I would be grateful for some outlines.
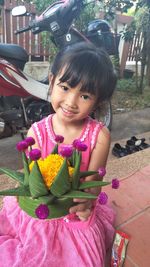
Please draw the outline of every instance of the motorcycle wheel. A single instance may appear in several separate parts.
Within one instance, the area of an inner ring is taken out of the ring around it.
[[[14,134],[14,130],[13,129],[9,124],[5,124],[3,132],[0,132],[0,139],[8,137],[10,137]]]
[[[106,127],[110,130],[111,130],[112,124],[112,109],[111,102],[109,101],[105,102],[101,105],[101,106],[97,108],[92,117],[93,117],[97,120],[103,122]]]

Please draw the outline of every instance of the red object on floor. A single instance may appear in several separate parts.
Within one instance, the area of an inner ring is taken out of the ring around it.
[[[126,233],[131,237],[128,245],[126,257],[124,267],[149,267],[150,265],[149,246],[150,248],[150,231],[149,233],[150,225],[150,164],[131,175],[121,180],[120,181],[120,188],[117,190],[113,190],[108,187],[105,188],[105,192],[108,193],[110,201],[117,213],[116,220],[116,228]]]

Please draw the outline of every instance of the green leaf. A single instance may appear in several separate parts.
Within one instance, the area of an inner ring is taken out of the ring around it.
[[[22,186],[21,187],[10,189],[2,191],[0,191],[0,195],[7,196],[29,196],[31,195],[28,187]]]
[[[58,154],[58,144],[56,144],[52,152],[50,153],[53,154]]]
[[[69,198],[84,198],[91,199],[95,199],[98,197],[96,195],[88,193],[89,192],[85,192],[74,190],[71,191],[63,195],[62,197]]]
[[[22,173],[17,171],[11,170],[7,168],[0,168],[0,170],[3,174],[4,173],[9,177],[21,183],[22,185],[24,182],[24,173]]]
[[[29,176],[30,172],[29,169],[29,165],[27,157],[25,153],[26,152],[22,152],[22,156],[24,169],[24,185],[27,186],[29,185]]]
[[[79,185],[80,177],[80,166],[82,157],[81,152],[79,154],[76,150],[75,157],[75,162],[74,171],[72,177],[72,187],[73,189],[77,189]]]
[[[56,199],[56,197],[51,194],[44,196],[38,198],[39,201],[44,204],[48,204],[46,205],[53,203]]]
[[[76,154],[76,150],[73,150],[72,156],[69,158],[69,163],[70,161],[71,166],[75,166],[75,160]]]
[[[41,204],[45,204],[48,206],[49,210],[49,215],[47,219],[57,218],[63,216],[67,215],[69,212],[69,208],[74,205],[73,200],[70,198],[62,198],[60,199],[56,198],[53,203],[49,204],[47,204],[43,198],[34,199],[30,197],[26,197],[20,196],[18,199],[19,204],[21,208],[22,209],[31,216],[37,218],[36,214],[35,213],[35,209]],[[44,198],[45,200],[45,197]]]
[[[80,172],[80,178],[86,177],[89,176],[96,174],[98,174],[98,172],[96,171],[83,171],[85,172]]]
[[[45,184],[41,173],[37,162],[34,162],[33,168],[32,169],[30,173],[29,180],[29,186],[31,194],[32,197],[35,198],[42,196],[44,196],[48,194],[49,192]]]
[[[98,181],[86,181],[82,183],[81,183],[79,187],[80,190],[94,187],[98,187],[101,186],[99,187],[105,186],[110,184],[110,182]]]
[[[67,159],[65,158],[63,163],[60,169],[51,186],[50,189],[51,192],[54,196],[59,197],[70,190],[71,186],[71,182],[70,179],[71,179],[69,175],[68,168]]]

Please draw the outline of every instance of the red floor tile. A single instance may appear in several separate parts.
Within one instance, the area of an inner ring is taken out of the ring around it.
[[[131,236],[131,238],[129,242],[127,250],[127,254],[129,258],[135,265],[135,266],[142,267],[149,267],[150,265],[150,254],[149,250],[150,246],[150,230],[149,232],[150,226],[150,217],[149,210],[145,210],[147,211],[144,211],[139,215],[135,217],[132,221],[130,221],[120,228],[123,231],[127,233]],[[125,263],[125,267],[130,266],[129,263],[128,265],[129,260],[127,260],[127,266]]]
[[[122,185],[120,185],[120,188],[116,190],[113,190],[107,187],[106,189],[105,187],[105,192],[108,194],[110,203],[113,207],[116,212],[116,218],[115,225],[117,226],[125,222],[133,216],[138,213],[142,211],[141,210],[136,204],[133,198],[127,195],[126,191],[122,190],[121,189]]]
[[[145,175],[145,174],[141,172],[138,172],[136,173],[127,179],[124,180],[123,179],[119,190],[121,194],[122,193],[126,192],[127,196],[133,199],[133,200],[137,206],[138,207],[141,209],[148,207],[150,204],[150,175],[149,177]]]
[[[137,267],[128,256],[127,256],[124,263],[124,267]]]
[[[127,249],[127,253],[124,265],[124,267],[150,267],[150,254],[149,250],[150,246],[150,230],[149,232],[150,226],[150,165],[149,165],[132,175],[120,181],[120,188],[117,190],[113,190],[109,187],[104,188],[104,191],[108,193],[109,199],[117,213],[116,222],[116,227],[123,231],[131,236]]]
[[[150,178],[150,165],[149,165],[145,167],[140,170],[140,172],[146,175]]]
[[[109,199],[117,213],[116,221],[116,225],[118,225],[122,224],[140,212],[144,209],[150,206],[150,175],[149,171],[150,169],[150,165],[149,165],[138,172],[120,181],[120,186],[118,190],[112,190],[109,186],[104,188],[104,191],[109,195]]]

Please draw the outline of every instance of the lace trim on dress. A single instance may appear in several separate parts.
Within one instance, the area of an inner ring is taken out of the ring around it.
[[[48,116],[45,121],[45,126],[48,136],[54,145],[55,143],[56,145],[56,143],[55,139],[54,139],[50,129],[50,125],[52,117],[52,114]],[[50,119],[50,124],[49,122]]]
[[[45,120],[45,126],[48,136],[53,144],[55,144],[57,143],[54,138],[52,132],[51,134],[50,125],[52,118],[52,114],[50,114]],[[103,123],[98,123],[100,124],[96,124],[95,128],[94,128],[91,140],[91,149],[93,149],[95,145],[96,140],[98,131],[104,127]],[[40,148],[42,148],[42,138],[38,127],[38,123],[35,122],[33,125],[34,128],[37,136],[37,140],[39,144]],[[83,142],[84,142],[89,132],[90,128],[90,118],[88,118],[87,126],[86,127],[84,132],[79,139]]]
[[[93,149],[94,148],[97,136],[99,130],[103,128],[104,124],[103,126],[103,122],[102,124],[101,122],[95,126],[92,136],[91,141],[91,149]]]
[[[39,125],[35,122],[33,125],[34,128],[37,136],[37,140],[39,144],[40,148],[42,148],[42,139],[38,126]]]
[[[49,137],[53,144],[56,144],[56,142],[54,138],[50,128],[50,124],[52,119],[52,114],[48,116],[45,121],[45,125],[47,133]],[[88,119],[88,122],[84,132],[79,139],[80,139],[83,143],[86,138],[89,132],[90,128],[90,119]]]
[[[86,138],[89,132],[90,128],[90,119],[88,119],[88,121],[85,131],[83,135],[80,139],[80,141],[84,142],[84,141]]]

